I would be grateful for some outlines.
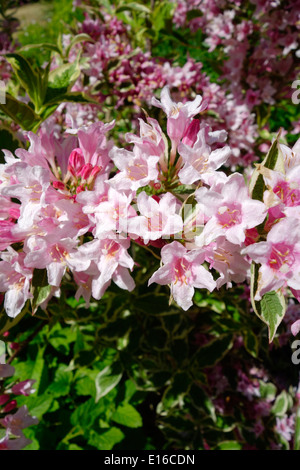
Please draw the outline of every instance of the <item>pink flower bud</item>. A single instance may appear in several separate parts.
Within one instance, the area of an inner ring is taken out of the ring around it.
[[[94,178],[102,169],[101,165],[100,167],[98,166],[94,166],[90,175],[90,177],[93,177]]]
[[[78,194],[83,191],[84,191],[84,189],[83,185],[81,185],[76,188],[76,193]]]
[[[182,140],[183,143],[192,147],[196,141],[198,132],[199,132],[200,126],[200,121],[197,119],[193,119],[190,124],[189,124],[185,130]]]
[[[82,150],[79,148],[75,148],[71,153],[69,157],[69,161],[68,170],[72,175],[78,177],[81,170],[85,163],[85,162]]]
[[[4,394],[3,394],[1,395],[0,396],[0,406],[5,404],[10,399],[8,395]]]
[[[83,166],[81,170],[78,174],[79,177],[80,175],[82,179],[88,179],[91,174],[91,173],[93,169],[93,165],[89,163],[84,165]]]
[[[8,413],[9,412],[17,407],[17,401],[15,400],[10,401],[4,408],[3,411],[4,413]]]
[[[63,182],[59,181],[55,181],[53,182],[53,186],[55,189],[59,189],[64,190],[65,188],[65,186]]]
[[[12,387],[12,392],[16,395],[21,395],[28,396],[35,391],[32,388],[32,386],[35,381],[36,380],[28,380],[30,379],[23,381],[16,384]]]

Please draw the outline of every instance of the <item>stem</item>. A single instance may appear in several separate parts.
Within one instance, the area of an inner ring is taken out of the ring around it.
[[[154,257],[160,261],[162,259],[152,251],[149,247],[145,245],[141,245],[133,240],[131,241],[136,244],[136,245],[145,249],[149,251]]]
[[[11,355],[7,361],[7,364],[10,364],[19,354],[24,348],[28,346],[28,345],[31,341],[42,329],[47,323],[46,321],[43,321],[25,341],[21,343],[21,344],[18,350],[15,351],[12,356]]]

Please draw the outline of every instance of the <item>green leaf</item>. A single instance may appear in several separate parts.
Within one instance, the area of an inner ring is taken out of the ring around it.
[[[258,356],[259,344],[257,336],[250,330],[246,330],[243,334],[245,348],[253,357],[257,358]]]
[[[208,367],[214,365],[222,359],[231,348],[233,343],[233,339],[232,335],[224,335],[224,336],[217,338],[202,347],[197,355],[197,363],[200,368]]]
[[[269,337],[269,342],[273,342],[272,341],[276,333],[277,329],[283,318],[286,310],[286,306],[285,299],[284,295],[280,292],[271,291],[267,293],[262,297],[261,302],[261,317],[264,322],[268,325]]]
[[[0,109],[15,122],[20,125],[21,128],[28,131],[30,130],[35,131],[41,122],[40,117],[35,113],[33,109],[26,104],[16,99],[10,95],[6,94],[6,104],[0,104]]]
[[[45,344],[39,344],[38,350],[36,345],[32,346],[34,353],[34,359],[30,359],[28,358],[26,362],[20,362],[14,363],[15,371],[15,377],[22,381],[29,378],[35,380],[33,387],[38,393],[41,385],[42,377],[44,372],[47,367],[45,363],[44,357],[44,353],[46,346]]]
[[[111,419],[115,422],[122,425],[127,426],[125,427],[136,428],[141,427],[143,423],[142,420],[141,416],[135,408],[131,405],[127,403],[123,403],[125,404],[120,405],[113,414]]]
[[[59,48],[55,45],[50,43],[41,43],[39,44],[28,44],[18,49],[21,52],[26,52],[36,48],[41,49],[43,49],[58,53],[59,54],[61,54],[61,52]]]
[[[252,198],[258,200],[263,201],[263,195],[266,188],[264,181],[263,174],[268,169],[278,171],[284,173],[284,164],[282,155],[279,151],[278,141],[279,133],[271,146],[267,155],[261,164],[256,164],[256,168],[253,173],[250,182],[249,187],[249,191]]]
[[[120,362],[116,362],[104,368],[97,376],[95,381],[96,389],[96,403],[103,397],[109,393],[120,381],[122,377],[123,373],[122,366]]]
[[[95,383],[90,377],[86,376],[82,377],[77,381],[75,386],[76,392],[79,396],[90,396],[95,397],[96,394]]]
[[[215,448],[215,450],[241,450],[242,448],[242,444],[237,441],[222,441],[224,442],[220,442]]]
[[[86,430],[90,429],[97,418],[101,414],[103,410],[102,406],[95,404],[94,398],[91,398],[85,402],[77,407],[75,411],[72,413],[70,421],[72,425],[77,427],[80,429]]]
[[[52,104],[58,100],[61,102],[60,98],[62,95],[66,95],[77,79],[80,76],[79,58],[78,56],[77,59],[72,63],[64,64],[49,72],[48,86],[44,102],[47,106],[48,105]]]
[[[196,408],[203,409],[208,413],[214,422],[216,421],[215,407],[214,407],[213,403],[206,393],[205,393],[203,389],[199,387],[195,384],[193,384],[190,389],[189,395],[191,399],[192,402]]]
[[[32,313],[35,313],[39,305],[40,305],[46,300],[50,293],[52,288],[48,283],[47,274],[46,269],[35,269],[32,280],[32,288],[31,290],[33,294],[33,299],[31,299]]]
[[[151,24],[152,22],[152,27],[155,31],[157,33],[163,28],[165,27],[165,24],[168,19],[172,16],[171,13],[173,6],[171,3],[161,1],[156,3],[155,7],[152,13]]]
[[[68,395],[70,391],[71,384],[73,376],[71,371],[67,371],[65,370],[66,366],[65,365],[61,365],[56,371],[54,380],[51,384],[48,389],[55,397],[64,396]]]
[[[71,327],[62,328],[60,324],[56,323],[54,327],[51,330],[48,335],[48,340],[52,347],[61,353],[61,354],[68,355],[70,351],[70,344],[76,341],[76,331],[70,328]]]
[[[269,342],[271,343],[276,333],[277,329],[283,318],[286,310],[286,305],[285,298],[281,291],[272,291],[265,294],[260,301],[254,301],[256,293],[259,288],[260,279],[260,275],[259,271],[260,265],[252,263],[251,268],[251,284],[250,282],[251,300],[252,306],[257,316],[268,326],[269,338]]]
[[[27,399],[25,403],[29,410],[31,415],[36,417],[39,419],[48,411],[52,403],[53,399],[53,397],[46,392],[46,393],[37,397],[26,397]]]
[[[131,3],[126,4],[128,5],[124,5],[116,9],[116,13],[119,13],[128,10],[132,10],[149,14],[151,14],[151,9],[142,4],[141,4],[133,2]]]
[[[39,85],[40,85],[39,74],[34,70],[29,62],[26,58],[19,54],[15,53],[6,54],[7,61],[10,63],[19,81],[24,88],[34,104],[38,104],[39,100],[39,94],[40,90]]]
[[[275,402],[271,410],[274,415],[281,417],[285,415],[288,409],[289,405],[289,401],[287,392],[284,389],[276,398]]]
[[[54,112],[58,104],[62,103],[63,102],[73,102],[87,104],[94,104],[99,105],[99,102],[96,101],[81,92],[68,92],[70,93],[59,94],[52,99],[48,101],[44,107],[48,111],[51,106],[51,108],[55,105],[56,105],[53,111],[52,110],[50,114],[47,113],[47,117],[53,112]],[[45,120],[45,114],[47,111],[44,111],[42,115]]]
[[[111,450],[118,443],[122,441],[125,437],[123,433],[118,427],[113,427],[108,430],[106,430],[101,433],[96,433],[95,431],[91,431],[89,441],[88,439],[88,444],[95,447],[99,450]]]
[[[262,381],[260,381],[260,395],[262,399],[267,399],[265,400],[271,401],[275,398],[277,389],[275,385],[271,383],[266,383]]]
[[[173,378],[171,385],[167,388],[165,392],[163,397],[162,402],[164,408],[170,408],[175,407],[188,392],[191,384],[191,377],[185,372],[178,372]]]
[[[69,45],[66,50],[66,57],[68,57],[71,50],[76,44],[83,42],[95,42],[89,35],[85,33],[81,33],[73,37]]]

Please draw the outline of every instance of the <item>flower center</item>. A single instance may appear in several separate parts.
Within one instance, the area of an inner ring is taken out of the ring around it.
[[[286,181],[282,181],[276,185],[273,191],[282,201],[287,207],[300,205],[300,190],[296,188],[292,188]]]
[[[175,275],[175,284],[178,282],[183,283],[187,285],[190,283],[192,276],[191,265],[188,261],[183,258],[177,260],[174,267]]]
[[[285,274],[293,264],[295,260],[293,253],[292,247],[283,242],[278,244],[274,244],[272,248],[268,264],[274,270],[279,271]]]
[[[228,228],[240,223],[242,219],[241,211],[240,208],[240,204],[236,203],[232,203],[228,206],[221,206],[218,211],[217,216],[218,221],[222,227],[223,228]]]
[[[127,173],[129,178],[134,181],[139,180],[145,178],[148,174],[148,169],[146,163],[141,160],[139,161],[141,162],[135,161],[133,165],[128,167],[127,169]]]

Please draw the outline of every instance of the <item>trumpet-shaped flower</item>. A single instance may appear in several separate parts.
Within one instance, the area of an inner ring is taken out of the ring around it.
[[[205,288],[211,291],[217,286],[211,274],[201,265],[205,259],[205,252],[198,250],[189,252],[185,247],[178,242],[175,241],[170,244],[163,247],[161,251],[161,255],[163,266],[150,277],[148,284],[155,282],[162,285],[170,284],[171,294],[177,304],[185,310],[189,309],[193,304],[192,300],[194,293],[194,288]]]
[[[229,177],[227,181],[223,186],[220,193],[208,189],[204,187],[200,188],[196,191],[196,198],[204,213],[210,218],[205,226],[203,231],[197,239],[199,246],[207,245],[222,235],[231,243],[241,245],[245,240],[245,233],[246,229],[252,228],[262,223],[266,215],[266,207],[262,202],[253,200],[249,197],[247,188],[242,175],[235,173]]]
[[[138,208],[141,215],[129,219],[128,224],[128,232],[143,238],[144,242],[147,243],[151,240],[156,240],[162,237],[165,238],[182,231],[183,226],[182,219],[176,212],[177,201],[175,197],[169,193],[165,194],[158,202],[153,198],[148,196],[145,192],[141,192],[138,196],[137,201]]]
[[[268,234],[266,241],[253,244],[242,250],[242,254],[247,254],[254,262],[262,264],[259,270],[258,287],[254,300],[260,300],[265,293],[288,286],[296,291],[300,289],[300,222],[289,218],[284,218],[274,225]]]
[[[206,109],[207,103],[202,101],[202,97],[198,94],[193,101],[188,101],[184,104],[180,102],[174,102],[171,97],[169,87],[165,86],[161,92],[161,99],[160,101],[155,98],[152,98],[152,103],[153,105],[163,109],[167,116],[167,132],[171,140],[177,143],[180,141],[184,134],[185,129],[190,123],[194,116]]]
[[[230,154],[230,149],[228,146],[212,151],[205,138],[206,130],[207,129],[203,128],[199,130],[195,144],[191,147],[181,142],[178,147],[178,152],[181,156],[184,162],[184,166],[180,171],[178,175],[182,184],[191,184],[198,180],[202,180],[206,182],[208,177],[213,175],[217,169],[225,163]]]

